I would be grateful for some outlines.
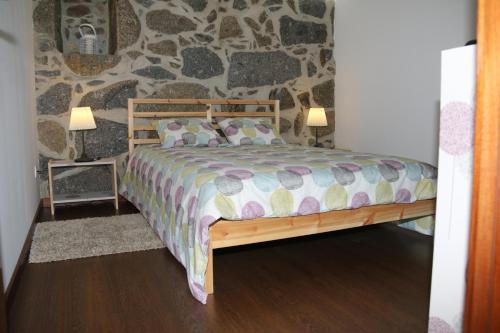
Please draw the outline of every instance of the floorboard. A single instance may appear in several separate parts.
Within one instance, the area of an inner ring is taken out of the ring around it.
[[[209,296],[207,305],[200,304],[190,294],[184,269],[167,250],[155,250],[41,264],[27,264],[21,276],[17,293],[9,313],[9,325],[12,332],[272,332],[426,332],[432,260],[432,238],[389,225],[379,225],[302,238],[217,250],[214,257],[215,283],[215,295]],[[56,208],[56,219],[67,219],[115,214],[112,204],[100,204]],[[131,205],[121,202],[120,214],[136,213]],[[41,215],[40,221],[51,220],[50,212],[45,209]]]

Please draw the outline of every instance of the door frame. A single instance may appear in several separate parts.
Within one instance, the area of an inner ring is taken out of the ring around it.
[[[0,333],[7,333],[7,314],[6,301],[3,284],[3,275],[1,264],[0,262]]]
[[[464,318],[464,332],[500,332],[500,326],[500,177],[500,34],[500,2],[496,0],[478,0],[478,14],[477,75],[476,108],[474,172],[472,206],[467,278],[467,285]]]

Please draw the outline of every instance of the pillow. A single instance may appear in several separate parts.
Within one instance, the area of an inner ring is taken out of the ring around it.
[[[183,146],[202,146],[215,147],[219,145],[220,137],[215,130],[207,120],[196,118],[171,118],[152,122],[158,133],[162,147],[169,148]]]
[[[216,119],[219,125],[231,144],[236,145],[252,145],[285,144],[284,140],[282,139],[269,118],[227,118],[223,119]]]

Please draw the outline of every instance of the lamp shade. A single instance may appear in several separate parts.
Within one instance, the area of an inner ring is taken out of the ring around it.
[[[96,127],[95,121],[90,107],[76,107],[72,109],[70,119],[69,130],[82,130],[95,129]]]
[[[307,122],[307,126],[327,126],[327,120],[325,110],[324,108],[311,108],[308,115]]]

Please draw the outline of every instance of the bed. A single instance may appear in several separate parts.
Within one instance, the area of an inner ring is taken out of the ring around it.
[[[409,159],[290,145],[258,145],[211,147],[180,147],[167,149],[161,147],[159,138],[150,137],[155,130],[151,120],[163,118],[200,117],[211,121],[216,117],[269,117],[279,129],[279,101],[260,100],[163,99],[130,99],[128,106],[129,136],[129,161],[120,188],[120,193],[138,208],[170,251],[186,267],[189,286],[194,297],[203,303],[214,292],[213,263],[213,249],[321,233],[379,223],[422,217],[434,214],[437,170],[430,165]],[[240,106],[254,106],[258,111],[240,111]],[[172,106],[183,106],[183,112],[172,111]],[[229,107],[230,111],[216,110],[222,106]],[[185,110],[188,105],[197,111]],[[161,106],[168,107],[168,111],[162,111]]]

